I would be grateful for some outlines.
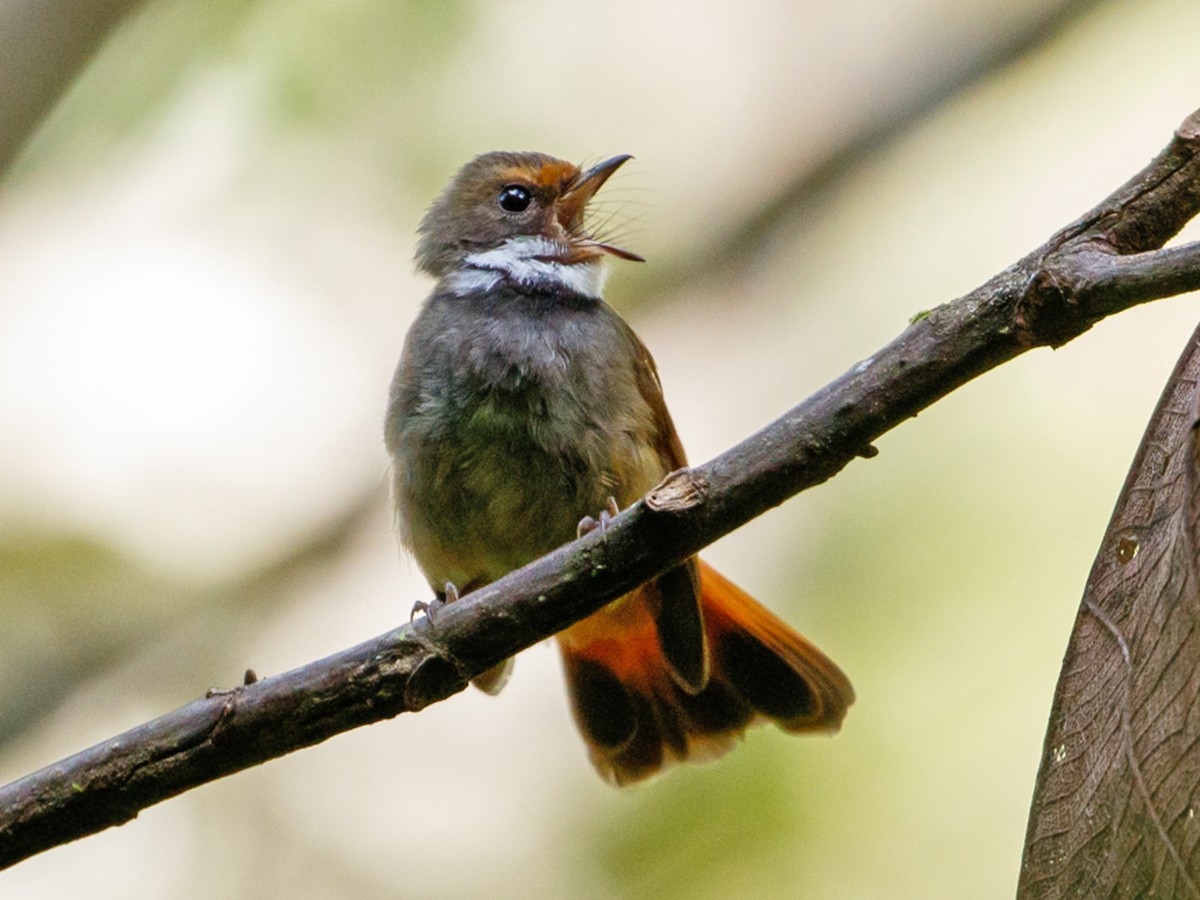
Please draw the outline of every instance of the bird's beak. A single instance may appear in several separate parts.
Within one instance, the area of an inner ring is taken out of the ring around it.
[[[571,233],[578,222],[587,204],[606,182],[612,174],[633,156],[625,154],[610,158],[581,173],[568,190],[562,194],[556,205],[556,212],[559,223],[566,232]],[[614,245],[584,238],[583,245],[589,248],[632,261],[645,261],[642,256]]]

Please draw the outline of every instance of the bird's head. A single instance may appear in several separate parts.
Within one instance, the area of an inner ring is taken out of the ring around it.
[[[493,152],[477,157],[463,167],[425,215],[419,228],[420,240],[416,257],[419,268],[437,278],[456,277],[459,286],[487,287],[489,278],[507,277],[523,283],[561,283],[569,288],[594,286],[598,293],[603,258],[609,255],[640,262],[643,257],[593,237],[583,225],[586,205],[614,172],[631,157],[618,155],[587,169],[537,152]]]

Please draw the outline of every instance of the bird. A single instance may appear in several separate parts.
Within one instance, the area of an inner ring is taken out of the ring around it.
[[[643,262],[642,257],[589,231],[587,206],[604,184],[632,156],[618,155],[586,168],[540,152],[488,152],[467,162],[428,209],[419,226],[415,265],[437,282],[407,333],[389,393],[383,437],[390,457],[397,531],[435,593],[435,603],[453,601],[561,546],[639,498],[688,461],[666,405],[657,366],[646,346],[602,296],[609,259]],[[598,774],[614,786],[638,783],[674,763],[711,760],[729,750],[752,723],[771,721],[787,733],[836,732],[855,696],[847,676],[816,646],[710,566],[694,556],[557,634],[573,716]],[[511,659],[473,679],[487,693],[499,693],[512,667]]]

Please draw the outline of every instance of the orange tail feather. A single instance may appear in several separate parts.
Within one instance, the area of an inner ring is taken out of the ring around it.
[[[710,760],[729,750],[749,725],[770,720],[787,732],[837,731],[855,693],[843,672],[813,644],[710,567],[700,561],[701,598],[710,674],[707,684],[698,693],[689,693],[671,673],[663,656],[644,590],[634,592],[563,632],[559,638],[575,717],[599,774],[612,784],[621,785],[647,778],[672,762]]]

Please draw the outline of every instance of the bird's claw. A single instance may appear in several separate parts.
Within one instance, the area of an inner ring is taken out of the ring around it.
[[[436,612],[448,603],[454,602],[459,599],[459,593],[457,587],[452,582],[446,582],[443,591],[437,593],[432,601],[416,601],[413,605],[410,615],[410,624],[414,621],[418,614],[423,614],[432,626]]]
[[[606,534],[608,525],[612,518],[619,514],[619,508],[614,497],[608,496],[606,508],[600,512],[598,520],[588,515],[582,518],[577,527],[577,539],[599,528],[602,534]]]
[[[444,605],[444,601],[437,598],[430,601],[416,601],[413,605],[410,615],[410,624],[416,619],[419,614],[424,615],[431,625],[434,623],[435,613],[439,609]]]

